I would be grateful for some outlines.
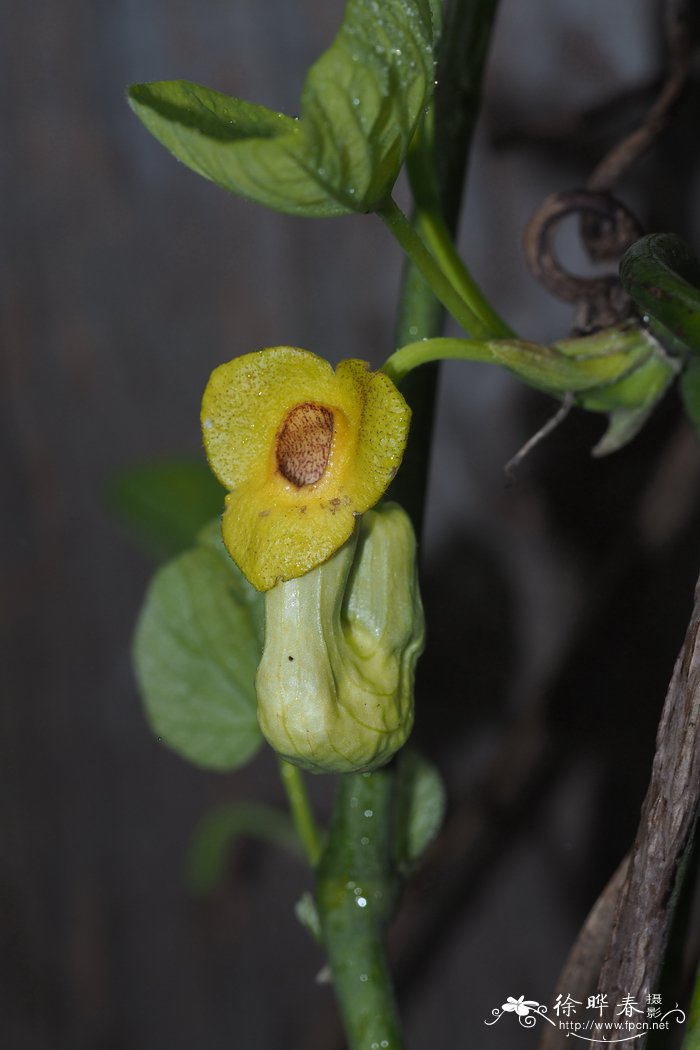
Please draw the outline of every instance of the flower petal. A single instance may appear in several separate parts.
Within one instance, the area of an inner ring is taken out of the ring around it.
[[[306,503],[282,502],[277,492],[253,491],[245,484],[227,496],[222,528],[224,542],[234,560],[249,580],[258,590],[265,591],[279,582],[301,576],[330,557],[352,535],[356,518],[347,494],[335,494],[323,499],[308,499]]]
[[[225,487],[231,490],[243,482],[265,473],[271,467],[270,454],[278,430],[287,414],[296,404],[310,399],[325,403],[332,402],[337,385],[332,366],[325,360],[307,351],[291,347],[281,346],[243,355],[216,368],[211,375],[202,400],[201,420],[207,457],[213,471]]]
[[[385,491],[400,465],[406,443],[411,412],[406,402],[390,378],[381,372],[370,372],[363,361],[347,360],[340,363],[337,370],[338,380],[346,390],[353,389],[362,409],[358,424],[356,451],[348,471],[346,485],[357,510],[361,512],[373,506]]]
[[[410,410],[392,381],[383,373],[370,371],[365,361],[342,361],[335,373],[329,363],[310,352],[290,347],[276,347],[241,356],[213,371],[202,401],[202,428],[208,459],[215,474],[229,490],[222,529],[228,551],[251,582],[261,591],[303,574],[328,559],[352,534],[356,515],[368,510],[381,498],[399,466],[407,438]]]

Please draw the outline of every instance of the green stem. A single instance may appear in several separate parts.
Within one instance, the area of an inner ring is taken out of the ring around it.
[[[410,343],[398,349],[385,362],[382,369],[392,380],[395,384],[399,384],[416,368],[429,363],[450,359],[495,363],[499,360],[495,357],[491,342],[480,340],[471,340],[443,338],[434,338]]]
[[[309,864],[313,869],[318,862],[322,848],[322,844],[311,806],[309,801],[303,776],[299,768],[283,759],[279,759],[279,766],[281,778],[287,795],[294,824]]]
[[[512,338],[515,334],[489,303],[476,283],[456,249],[455,244],[442,218],[436,210],[420,208],[416,211],[415,220],[420,234],[447,277],[462,299],[479,319],[489,338]]]
[[[413,225],[391,197],[376,214],[381,218],[407,255],[418,269],[434,295],[465,331],[475,338],[487,339],[492,333],[488,326],[456,289]]]
[[[493,26],[498,8],[498,0],[446,0],[443,16],[443,29],[438,51],[438,82],[434,102],[434,123],[426,122],[408,157],[410,180],[421,208],[440,212],[451,235],[456,231],[471,142],[480,106],[480,88]],[[417,536],[421,536],[439,366],[436,362],[406,377],[401,389],[413,412],[409,439],[402,466],[390,490],[390,496],[402,504],[412,518]],[[410,342],[440,335],[444,312],[415,264],[407,257],[405,268],[394,345],[399,348]]]
[[[339,779],[338,792],[328,842],[318,867],[317,900],[324,943],[333,975],[336,995],[350,1050],[370,1050],[372,1046],[401,1050],[403,1043],[385,948],[385,930],[392,913],[399,885],[392,864],[394,821],[394,775],[390,768],[371,773],[347,775]]]
[[[386,956],[385,934],[398,890],[393,860],[395,771],[391,766],[374,773],[341,777],[328,840],[318,866],[317,904],[336,995],[351,1050],[370,1050],[375,1043],[384,1050],[399,1050],[404,1045]],[[436,112],[441,147],[430,159],[440,156],[439,183],[449,229],[455,225],[470,138],[478,106],[478,89],[498,0],[447,0],[444,36],[439,55]],[[470,334],[485,336],[491,334],[450,282],[422,240],[392,201],[381,216],[402,244],[406,245],[408,258],[400,302],[395,346],[440,334],[443,318],[440,302],[451,312],[454,306]],[[417,377],[409,375],[402,389],[413,410],[411,433],[403,467],[392,487],[392,494],[409,512],[420,535],[429,450],[437,365],[432,365]],[[464,114],[456,126],[455,110]]]

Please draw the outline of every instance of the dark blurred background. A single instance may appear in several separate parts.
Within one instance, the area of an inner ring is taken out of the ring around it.
[[[339,1044],[331,990],[315,980],[324,959],[292,913],[309,880],[304,868],[282,853],[248,839],[235,846],[224,886],[209,900],[194,900],[185,888],[185,856],[195,827],[215,803],[232,799],[283,802],[271,755],[228,777],[200,772],[157,745],[142,714],[128,658],[134,622],[154,563],[110,509],[107,495],[118,473],[138,464],[201,456],[198,417],[200,394],[214,365],[264,345],[293,344],[332,358],[361,357],[379,365],[391,348],[400,254],[375,218],[298,221],[234,199],[178,165],[143,130],[125,105],[125,86],[134,81],[185,78],[293,113],[306,67],[331,40],[342,14],[341,1],[166,0],[2,4],[0,272],[3,681],[0,812],[0,1043],[11,1050],[88,1050],[336,1048]],[[448,365],[443,372],[423,556],[430,643],[420,671],[417,740],[445,772],[450,802],[448,826],[407,898],[393,940],[411,1050],[464,1045],[505,1050],[514,1034],[482,1023],[509,995],[547,1001],[577,928],[634,835],[650,767],[655,726],[688,615],[698,566],[700,451],[671,394],[635,444],[607,461],[590,459],[603,421],[576,413],[506,481],[502,466],[552,412],[552,404],[489,367]],[[519,246],[525,223],[547,193],[580,185],[609,146],[639,121],[658,89],[665,59],[659,0],[502,0],[459,239],[474,273],[510,323],[525,337],[550,341],[568,334],[572,313],[535,285]],[[698,77],[690,82],[672,128],[618,188],[649,230],[673,230],[698,247]],[[330,809],[332,784],[320,777],[312,786],[321,813]],[[563,251],[573,266],[583,264],[573,228]]]

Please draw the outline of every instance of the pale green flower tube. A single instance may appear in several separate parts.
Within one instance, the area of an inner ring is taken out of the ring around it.
[[[413,725],[413,682],[416,661],[424,646],[424,620],[417,579],[415,538],[409,518],[398,504],[386,503],[364,514],[353,536],[329,560],[299,578],[278,584],[266,593],[265,646],[256,681],[259,721],[263,733],[273,748],[286,759],[311,771],[342,773],[372,770],[384,764],[405,742]]]

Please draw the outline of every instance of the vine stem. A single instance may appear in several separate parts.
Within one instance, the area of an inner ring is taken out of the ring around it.
[[[389,768],[370,773],[349,774],[340,778],[328,842],[317,868],[317,901],[324,943],[333,975],[336,996],[349,1046],[353,1050],[369,1050],[373,1046],[385,1050],[400,1050],[404,1047],[385,947],[385,930],[393,911],[398,891],[398,879],[393,862],[394,842],[394,772]]]
[[[435,296],[467,333],[478,339],[486,339],[493,335],[492,329],[483,321],[470,302],[466,301],[455,287],[436,258],[428,248],[416,228],[402,211],[394,199],[390,198],[376,213],[382,220],[410,259],[418,269]]]
[[[302,772],[299,768],[283,759],[279,759],[279,766],[282,782],[289,802],[292,818],[306,857],[309,864],[312,868],[316,868],[322,849],[322,843],[313,812],[309,800]]]
[[[433,208],[419,207],[416,212],[415,224],[427,246],[462,299],[478,317],[489,338],[514,338],[514,332],[489,303],[462,259],[457,250],[453,239],[441,215]]]
[[[431,362],[453,359],[493,363],[496,359],[489,341],[440,338],[426,339],[405,345],[393,353],[385,362],[382,369],[394,383],[399,384],[416,368]]]

